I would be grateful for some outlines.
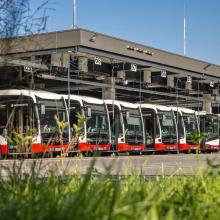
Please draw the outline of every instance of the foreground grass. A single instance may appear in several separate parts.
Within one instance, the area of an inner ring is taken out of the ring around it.
[[[9,178],[6,180],[0,177],[0,219],[85,219],[150,219],[154,220],[161,219],[165,219],[169,220],[176,219],[219,219],[220,213],[220,175],[217,168],[215,174],[210,170],[203,174],[192,176],[178,176],[158,177],[149,179],[136,173],[132,175],[116,180],[109,176],[106,170],[106,174],[97,178],[92,175],[92,166],[85,177],[75,174],[67,178],[57,176],[53,173],[47,178],[38,179],[38,174],[34,171],[25,177],[20,175],[17,171],[9,171]]]

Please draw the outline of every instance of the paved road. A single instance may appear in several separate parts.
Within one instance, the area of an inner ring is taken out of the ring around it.
[[[198,155],[192,154],[166,155],[156,155],[134,156],[108,157],[99,157],[95,158],[94,173],[102,173],[106,172],[106,169],[111,168],[110,171],[113,176],[118,174],[123,175],[130,174],[133,172],[141,172],[142,174],[151,176],[154,175],[187,174],[196,174],[207,169],[207,158],[213,162],[213,164],[220,164],[220,154],[202,154]],[[78,173],[85,174],[90,166],[94,158],[80,158],[76,157],[74,158],[63,158],[41,159],[28,159],[23,161],[15,160],[0,160],[0,171],[2,176],[7,176],[7,169],[12,170],[13,167],[22,171],[22,173],[30,173],[31,167],[35,166],[35,170],[39,171],[39,176],[47,176],[49,173],[62,174]]]

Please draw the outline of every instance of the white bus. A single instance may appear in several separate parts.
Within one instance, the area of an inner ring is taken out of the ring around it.
[[[143,124],[143,120],[140,109],[137,105],[130,103],[122,101],[114,100],[105,100],[108,109],[110,121],[111,129],[111,142],[113,151],[124,152],[140,152],[145,150],[145,142]]]
[[[58,94],[42,91],[41,91],[10,89],[11,90],[1,90],[0,93],[0,151],[1,155],[16,154],[20,153],[24,154],[39,153],[67,150],[69,141],[69,131],[68,126],[63,130],[62,135],[59,131],[57,121],[63,121],[68,122],[68,114],[66,108],[65,102],[61,95],[56,95]],[[55,118],[56,115],[57,120]]]
[[[74,135],[73,124],[77,124],[77,116],[76,118],[77,113],[85,117],[88,117],[88,120],[84,123],[84,127],[81,131],[78,142],[76,146],[70,146],[70,151],[74,151],[78,150],[82,152],[103,151],[110,151],[110,131],[109,118],[106,106],[103,100],[90,97],[75,95],[64,95],[65,101],[66,99],[67,109],[69,108],[69,118],[72,137]]]
[[[219,116],[216,114],[208,113],[204,111],[201,111],[197,112],[197,114],[198,119],[200,128],[200,132],[204,134],[205,136],[204,140],[201,147],[201,151],[218,151],[220,148],[219,129]]]
[[[151,151],[178,151],[177,134],[177,129],[175,121],[174,114],[171,108],[169,107],[159,105],[147,104],[142,104],[138,106],[140,106],[142,113],[145,132],[146,146],[146,150]]]
[[[194,132],[198,132],[199,134],[199,126],[197,118],[196,113],[194,110],[186,108],[178,107],[172,107],[173,111],[174,111],[177,125],[178,131],[178,139],[179,147],[180,151],[190,152],[192,150],[197,150],[200,148],[200,144],[198,143],[194,143],[194,141],[192,137],[192,133]]]

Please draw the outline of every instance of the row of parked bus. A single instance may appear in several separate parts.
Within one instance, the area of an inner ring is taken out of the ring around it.
[[[141,153],[150,151],[155,152],[171,151],[178,152],[205,151],[219,151],[219,116],[215,114],[200,112],[185,108],[164,106],[149,104],[137,104],[115,100],[103,100],[89,97],[74,95],[63,95],[44,91],[20,90],[10,89],[10,90],[0,90],[0,155],[4,156],[12,154],[34,154],[48,152],[92,152],[96,151],[113,153],[120,152]],[[83,124],[78,136],[77,141],[73,144],[72,140],[76,135],[72,125],[77,123],[79,114],[87,118]],[[204,133],[203,141],[195,141],[195,136]],[[61,129],[58,125],[59,122],[66,122],[66,126]]]

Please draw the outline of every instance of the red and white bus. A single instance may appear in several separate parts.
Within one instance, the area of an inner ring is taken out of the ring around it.
[[[180,151],[190,152],[191,151],[199,150],[200,146],[200,144],[198,143],[194,143],[192,137],[192,133],[195,132],[199,132],[200,131],[197,117],[195,111],[191,109],[179,107],[172,107],[173,111],[174,111],[177,125],[178,129],[178,139],[179,147]]]
[[[89,152],[96,151],[110,151],[110,129],[108,112],[105,104],[103,100],[90,97],[75,95],[64,95],[65,101],[66,99],[67,109],[69,106],[69,117],[71,132],[72,135],[74,135],[74,131],[72,128],[73,124],[77,124],[77,113],[79,113],[83,116],[89,119],[85,121],[84,126],[79,137],[78,144],[75,146],[70,146],[70,151],[77,151],[86,152],[91,151]]]
[[[138,106],[134,104],[122,101],[114,100],[105,100],[109,114],[110,123],[111,129],[111,141],[112,149],[110,150],[121,152],[141,152],[145,150],[145,140],[144,135],[143,120],[141,112]]]
[[[58,121],[64,121],[68,123],[68,115],[65,102],[62,96],[57,94],[44,91],[9,89],[11,90],[1,90],[0,93],[0,154],[4,156],[12,154],[25,154],[40,153],[58,151],[58,152],[67,150],[69,141],[69,130],[68,126],[63,130],[62,137],[58,127],[57,122],[55,119],[55,115]]]
[[[205,136],[203,141],[201,145],[201,151],[205,152],[208,151],[219,151],[220,147],[219,127],[219,117],[217,114],[209,113],[208,113],[204,111],[198,111],[200,112],[196,112],[198,119],[200,130],[200,132],[204,134]]]
[[[169,107],[159,105],[147,104],[142,104],[138,106],[140,106],[142,113],[145,133],[146,145],[146,150],[149,151],[178,151],[177,130],[174,114],[171,108]]]

